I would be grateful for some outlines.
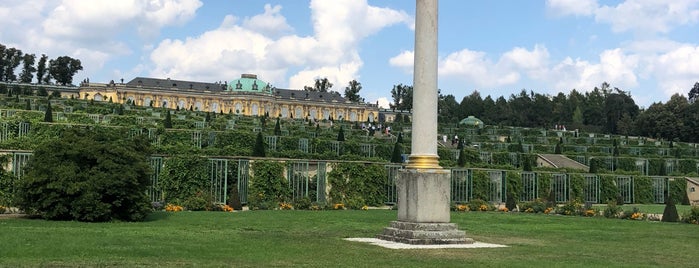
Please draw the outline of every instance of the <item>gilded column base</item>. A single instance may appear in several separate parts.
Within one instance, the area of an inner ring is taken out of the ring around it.
[[[408,163],[405,168],[412,169],[443,169],[439,165],[438,156],[430,155],[410,155],[408,159]]]

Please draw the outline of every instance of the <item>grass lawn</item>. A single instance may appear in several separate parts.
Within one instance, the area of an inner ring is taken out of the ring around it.
[[[636,208],[642,213],[663,214],[665,206],[664,204],[624,204],[621,208],[629,212]],[[686,205],[675,204],[679,215],[681,216],[690,211],[691,207],[692,206]],[[604,209],[608,206],[605,204],[597,204],[592,206],[597,207],[600,211],[604,211]]]
[[[303,266],[326,267],[462,267],[466,266],[489,267],[572,267],[658,266],[673,267],[695,267],[699,237],[699,225],[592,218],[517,213],[483,212],[453,213],[451,219],[477,241],[509,245],[507,248],[471,249],[393,250],[362,243],[345,241],[346,237],[373,237],[396,218],[396,212],[388,210],[364,211],[252,211],[236,213],[214,212],[153,213],[147,222],[133,223],[116,222],[106,223],[53,222],[41,220],[19,219],[0,219],[0,267],[45,266],[73,267],[77,266],[164,267],[198,266],[237,267]]]

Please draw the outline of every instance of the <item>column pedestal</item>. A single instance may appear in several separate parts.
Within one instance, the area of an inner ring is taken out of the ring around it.
[[[397,197],[398,216],[397,221],[392,221],[377,238],[385,240],[411,244],[458,244],[473,243],[472,239],[466,237],[465,232],[458,229],[457,225],[450,222],[450,174],[448,170],[434,169],[405,169],[399,171],[396,182],[398,196]]]

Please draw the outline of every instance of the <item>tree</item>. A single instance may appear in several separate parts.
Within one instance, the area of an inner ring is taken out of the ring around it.
[[[663,194],[665,194],[665,203],[666,205],[663,212],[662,221],[665,222],[678,222],[680,218],[678,214],[674,199],[674,197],[670,196],[667,191]]]
[[[396,142],[393,149],[391,159],[391,163],[401,163],[403,162],[402,155],[402,147],[400,143],[398,142]]]
[[[328,92],[330,88],[332,88],[333,84],[329,81],[327,77],[326,78],[319,79],[321,78],[316,78],[315,81],[314,86],[304,86],[304,90],[306,91],[315,92]]]
[[[20,82],[25,83],[31,83],[33,79],[33,75],[36,70],[34,66],[36,57],[34,54],[25,54],[22,59],[23,64],[22,71],[20,75]]]
[[[36,71],[37,84],[41,84],[43,82],[46,77],[48,77],[47,70],[47,66],[48,56],[44,54],[42,54],[41,59],[40,57]]]
[[[9,48],[5,50],[3,63],[4,65],[4,77],[2,79],[7,82],[17,81],[17,77],[15,73],[15,69],[19,66],[21,62],[23,57],[23,53],[21,50],[13,48]]]
[[[44,121],[45,122],[53,122],[52,110],[51,103],[52,102],[48,101],[47,107],[45,112]]]
[[[695,82],[694,86],[692,88],[688,94],[688,100],[692,103],[694,103],[699,97],[699,82]]]
[[[263,139],[262,132],[258,132],[256,138],[252,154],[252,156],[257,157],[264,157],[266,156],[264,143]]]
[[[398,85],[394,85],[392,91],[391,89],[391,94],[393,101],[390,105],[389,103],[390,108],[396,110],[412,110],[413,88],[414,87],[410,86],[400,84]]]
[[[281,136],[281,133],[280,120],[281,119],[277,118],[274,129],[274,135],[279,136]]]
[[[361,83],[360,83],[355,80],[351,80],[346,88],[345,86],[344,98],[352,102],[364,102],[364,98],[362,98],[359,94],[359,93],[362,88],[362,87]]]
[[[30,99],[26,99],[25,111],[26,110],[31,110],[31,104]]]
[[[27,164],[25,176],[19,181],[17,193],[18,206],[24,211],[51,220],[106,221],[116,220],[129,221],[139,221],[144,219],[150,211],[150,202],[146,193],[150,178],[150,168],[149,161],[150,151],[149,142],[141,137],[127,138],[110,129],[99,128],[73,127],[67,129],[48,142],[41,143],[34,151],[32,158]]]
[[[49,73],[56,81],[56,83],[63,85],[71,85],[73,80],[74,75],[83,68],[79,59],[74,59],[68,56],[62,56],[49,61]]]
[[[166,118],[164,120],[164,128],[168,129],[171,128],[172,128],[172,121],[170,111],[168,108],[166,115]]]
[[[337,137],[337,141],[345,141],[344,131],[342,126],[340,126],[339,132]]]
[[[398,136],[396,141],[399,143],[403,143],[403,136],[401,131],[400,133],[399,131]]]

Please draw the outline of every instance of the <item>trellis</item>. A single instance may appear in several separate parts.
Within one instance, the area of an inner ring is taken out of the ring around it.
[[[163,166],[163,157],[150,157],[150,165],[152,172],[150,176],[150,184],[147,190],[147,194],[149,195],[151,202],[157,202],[162,200],[162,192],[160,186],[160,176],[161,170]]]
[[[305,161],[298,161],[294,162],[289,162],[287,169],[287,179],[290,187],[292,191],[292,199],[297,200],[308,196],[309,190],[309,163]]]
[[[227,200],[228,176],[228,159],[213,159],[209,159],[209,176],[211,188],[209,189],[215,203],[221,204],[225,204]]]
[[[267,146],[267,150],[274,151],[278,150],[277,149],[277,146],[278,136],[265,136],[265,141]]]
[[[661,177],[652,177],[652,190],[654,203],[665,203],[665,195],[669,188],[669,181],[667,178]]]
[[[451,201],[459,203],[466,203],[471,201],[472,195],[472,171],[468,169],[453,169],[451,172],[451,179],[450,183],[451,189]]]
[[[249,173],[250,165],[249,160],[245,159],[239,159],[238,162],[237,183],[238,191],[240,199],[241,204],[247,204],[248,189],[249,181]]]
[[[309,140],[306,138],[300,138],[299,140],[298,147],[299,151],[300,151],[304,153],[308,153],[309,149]]]
[[[620,176],[616,177],[617,187],[622,198],[624,203],[633,203],[633,178],[629,176]]]
[[[364,144],[360,144],[360,150],[365,157],[373,157],[375,154],[375,145],[371,144],[366,144],[362,143]]]
[[[325,204],[327,199],[326,195],[327,185],[327,162],[318,162],[317,166],[316,183],[316,202],[319,204]]]
[[[202,137],[202,132],[200,131],[194,131],[192,132],[191,133],[191,142],[193,147],[197,148],[201,148],[202,142],[201,143]]]
[[[535,200],[537,197],[537,186],[538,182],[537,178],[536,173],[530,172],[521,172],[522,193],[520,195],[520,201],[526,202]]]
[[[18,137],[22,137],[29,134],[30,128],[30,123],[28,122],[20,122],[19,125],[18,133]]]
[[[506,185],[505,181],[506,175],[505,171],[489,171],[488,173],[490,178],[489,189],[489,201],[495,203],[502,203],[506,198]]]
[[[387,195],[387,199],[385,203],[392,205],[397,202],[397,198],[396,179],[398,175],[399,170],[402,169],[402,165],[385,165],[387,176],[385,183],[386,191]]]
[[[554,196],[555,202],[560,203],[568,202],[570,193],[569,180],[569,176],[566,174],[553,174],[553,178],[551,182],[551,188],[554,192]]]
[[[26,152],[15,152],[13,155],[12,168],[12,172],[14,175],[18,180],[23,178],[25,173],[25,167],[32,155],[32,153]]]
[[[341,151],[341,142],[339,141],[331,141],[330,146],[330,150],[335,153],[336,156],[339,156]]]
[[[584,175],[584,183],[583,194],[585,197],[585,202],[595,203],[599,203],[600,195],[600,180],[598,176],[592,174]]]

